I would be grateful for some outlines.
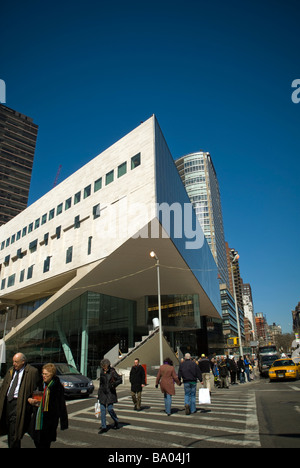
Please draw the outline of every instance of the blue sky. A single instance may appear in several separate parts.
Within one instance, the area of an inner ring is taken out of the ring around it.
[[[152,115],[156,115],[174,159],[184,154],[202,149],[211,153],[220,185],[226,241],[239,252],[241,277],[252,286],[255,311],[265,313],[268,323],[281,324],[284,332],[292,331],[291,311],[300,300],[300,235],[300,192],[299,187],[300,157],[300,105],[292,102],[292,81],[300,78],[299,0],[253,0],[237,1],[169,0],[135,1],[69,0],[49,2],[12,0],[1,7],[1,57],[0,78],[6,82],[6,105],[32,117],[39,126],[39,131],[29,201],[33,202],[52,188],[58,168],[62,165],[59,182],[65,178]]]

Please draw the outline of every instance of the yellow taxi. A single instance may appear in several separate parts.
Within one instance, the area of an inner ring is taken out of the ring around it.
[[[282,358],[284,359],[279,359],[274,362],[269,370],[269,375],[270,381],[273,380],[296,379],[299,379],[300,373],[300,365],[294,362],[293,359],[287,358]]]

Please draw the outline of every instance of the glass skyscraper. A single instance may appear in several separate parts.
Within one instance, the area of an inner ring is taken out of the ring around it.
[[[216,173],[210,153],[201,151],[183,156],[175,161],[179,174],[185,187],[195,211],[218,268],[220,282],[229,285],[229,277],[227,265],[226,251],[222,211],[219,186]]]

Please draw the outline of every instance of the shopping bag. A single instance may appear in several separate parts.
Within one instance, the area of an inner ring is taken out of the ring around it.
[[[210,394],[209,389],[204,388],[200,388],[199,391],[199,404],[211,404]]]
[[[100,411],[100,404],[98,400],[96,404],[95,402],[95,417],[98,418],[99,418],[100,413],[101,409]]]

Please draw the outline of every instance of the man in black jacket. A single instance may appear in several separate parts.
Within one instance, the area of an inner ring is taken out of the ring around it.
[[[144,368],[138,363],[140,362],[138,358],[136,358],[130,372],[130,378],[129,378],[131,385],[131,394],[134,405],[134,409],[138,411],[142,410],[141,409],[141,400],[142,390],[145,385],[145,373]]]
[[[202,375],[201,371],[196,363],[191,359],[191,356],[188,352],[185,356],[185,360],[180,365],[178,375],[179,380],[183,379],[185,394],[185,410],[186,414],[196,413],[196,397],[197,379],[202,383]]]

